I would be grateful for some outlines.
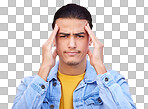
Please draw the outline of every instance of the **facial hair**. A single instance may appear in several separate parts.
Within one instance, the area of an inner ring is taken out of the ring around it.
[[[74,66],[80,64],[78,62],[71,61],[66,63],[68,64],[66,65]]]

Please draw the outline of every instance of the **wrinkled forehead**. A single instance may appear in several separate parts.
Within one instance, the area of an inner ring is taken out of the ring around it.
[[[60,18],[56,20],[56,23],[59,27],[59,32],[70,32],[68,33],[72,32],[70,33],[79,32],[85,32],[84,26],[88,23],[87,20],[76,19],[72,18]]]

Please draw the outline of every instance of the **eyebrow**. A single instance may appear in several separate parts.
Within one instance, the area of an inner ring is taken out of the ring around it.
[[[67,36],[71,34],[67,33],[60,32],[59,34],[62,34]],[[86,34],[83,32],[81,32],[79,33],[72,34],[75,35]]]

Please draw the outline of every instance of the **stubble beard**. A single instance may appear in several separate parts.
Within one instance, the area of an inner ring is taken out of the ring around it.
[[[79,62],[71,61],[67,62],[66,63],[66,64],[71,66],[75,66],[79,64]]]
[[[86,60],[86,56],[84,57],[83,58],[83,59],[78,61],[70,60],[72,61],[67,61],[66,64],[70,66],[74,66],[79,65],[85,58]]]

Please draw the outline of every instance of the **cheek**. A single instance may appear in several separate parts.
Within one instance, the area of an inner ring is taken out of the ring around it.
[[[56,44],[56,48],[58,53],[63,52],[63,50],[64,50],[66,46],[65,43],[59,42],[57,40]]]
[[[89,44],[89,40],[88,39],[84,39],[84,40],[79,41],[79,45],[80,45],[86,48]]]
[[[64,42],[59,39],[57,39],[56,42],[56,47],[58,47],[58,48],[62,46],[64,44],[61,42]]]
[[[80,42],[78,48],[82,50],[83,52],[87,51],[89,47],[89,43],[87,42]]]

